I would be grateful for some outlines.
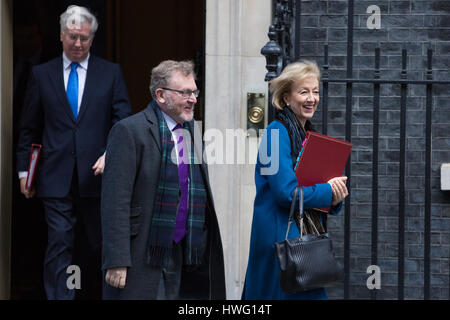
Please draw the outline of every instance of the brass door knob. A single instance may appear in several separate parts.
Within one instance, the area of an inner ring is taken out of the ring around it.
[[[248,117],[249,121],[255,124],[259,123],[263,120],[264,116],[264,113],[262,108],[258,107],[252,107],[248,112]]]

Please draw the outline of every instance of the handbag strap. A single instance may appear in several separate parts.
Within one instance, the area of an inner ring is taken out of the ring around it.
[[[329,232],[327,230],[327,223],[328,213],[322,213],[322,223],[325,233]]]
[[[300,190],[299,203],[299,207],[300,217],[302,217],[304,213],[303,210],[303,188],[301,187],[296,187],[294,190],[293,198],[292,200],[289,217],[287,230],[285,238],[285,240],[287,240],[290,229],[291,224],[294,218],[295,204],[295,203],[299,189]]]

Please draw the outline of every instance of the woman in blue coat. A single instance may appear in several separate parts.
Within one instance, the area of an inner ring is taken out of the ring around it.
[[[250,250],[245,283],[242,298],[247,300],[260,299],[269,299],[273,300],[286,299],[327,299],[325,288],[320,288],[293,294],[286,293],[281,290],[279,276],[279,267],[274,252],[274,242],[284,240],[287,227],[290,206],[294,190],[298,185],[294,169],[306,132],[313,129],[310,120],[316,111],[319,100],[319,90],[320,72],[315,62],[304,61],[291,64],[284,69],[280,76],[270,81],[270,90],[273,95],[273,104],[277,110],[275,120],[267,128],[258,152],[258,157],[255,172],[256,195],[254,203],[254,210],[251,233]],[[342,206],[342,201],[348,194],[346,186],[346,177],[336,177],[327,182],[304,188],[304,209],[315,208],[332,207],[330,214],[334,215],[338,213]],[[290,231],[289,238],[298,237],[300,232],[294,226]]]

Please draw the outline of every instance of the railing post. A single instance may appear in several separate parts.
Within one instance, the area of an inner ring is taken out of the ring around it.
[[[328,84],[329,73],[328,68],[329,70],[328,57],[328,43],[325,43],[324,48],[324,61],[322,79],[323,86],[322,105],[322,133],[326,135],[327,134],[328,122]]]
[[[373,105],[374,103],[373,116],[373,147],[372,169],[373,167],[372,176],[372,251],[372,265],[378,265],[378,190],[378,182],[379,166],[378,162],[379,156],[379,117],[380,95],[380,83],[374,83],[374,98]],[[380,46],[378,44],[375,50],[375,62],[374,79],[380,79]],[[376,300],[376,290],[372,290],[372,299]]]
[[[425,164],[425,211],[424,224],[425,228],[424,233],[424,300],[430,300],[430,256],[431,252],[430,248],[431,238],[431,195],[432,189],[431,185],[432,143],[432,90],[433,86],[431,82],[426,85],[426,148],[425,157],[426,155]],[[427,80],[433,80],[432,63],[433,50],[432,51],[431,44],[427,51]]]
[[[406,114],[407,84],[401,84],[400,116],[400,145],[399,180],[399,210],[398,223],[399,227],[398,234],[398,300],[404,300],[404,268],[405,246],[405,212],[406,190]],[[402,63],[401,80],[407,80],[407,50],[403,44],[402,53]]]
[[[345,274],[344,289],[344,299],[350,299],[350,245],[351,239],[350,237],[351,227],[351,161],[352,155],[350,154],[346,168],[345,173],[348,178],[347,182],[347,186],[349,194],[345,201],[345,229],[346,231],[344,235],[344,270]],[[350,79],[353,75],[353,41],[354,1],[350,0],[348,2],[348,17],[347,50],[347,78]],[[351,142],[352,134],[351,135],[352,122],[353,86],[351,82],[347,82],[346,87],[346,133],[345,137],[347,141]]]
[[[273,3],[274,12],[273,23],[269,28],[268,36],[270,40],[261,50],[261,54],[266,57],[266,68],[268,72],[265,77],[265,81],[269,81],[278,76],[284,67],[291,62],[291,52],[292,48],[291,37],[291,25],[293,16],[293,9],[292,0],[279,0]],[[269,92],[268,111],[268,122],[270,123],[274,118],[274,109],[271,101],[272,97]]]
[[[277,36],[274,25],[270,25],[268,36],[270,40],[261,50],[261,54],[266,57],[266,68],[268,71],[265,77],[265,81],[269,81],[273,79],[278,76],[278,68],[280,57],[282,53],[282,50],[276,40]],[[268,108],[268,122],[270,123],[274,118],[274,109],[272,103],[272,96],[269,91]]]

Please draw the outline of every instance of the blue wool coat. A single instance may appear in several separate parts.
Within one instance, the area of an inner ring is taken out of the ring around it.
[[[260,299],[282,300],[305,299],[327,299],[326,290],[321,288],[294,294],[285,293],[281,289],[279,279],[279,267],[274,252],[274,242],[284,240],[287,228],[290,207],[294,190],[298,185],[292,165],[290,137],[284,125],[277,121],[273,121],[267,128],[259,149],[255,173],[256,195],[254,203],[254,210],[251,233],[249,257],[243,294],[242,298],[247,300]],[[309,187],[304,187],[304,209],[329,207],[332,201],[332,188],[327,182]],[[294,223],[290,229],[289,238],[298,237],[300,232]],[[336,214],[341,210],[341,203],[336,210],[329,213]]]

